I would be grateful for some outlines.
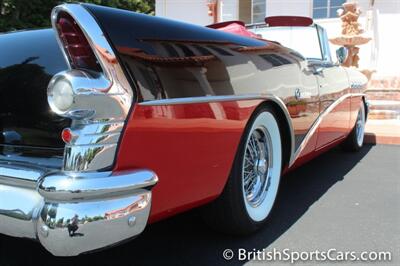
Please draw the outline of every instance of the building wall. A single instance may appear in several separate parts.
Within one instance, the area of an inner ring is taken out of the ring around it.
[[[304,16],[311,17],[312,15],[312,0],[294,0],[290,1],[286,0],[267,0],[267,6],[266,8],[267,16],[276,16],[285,15],[300,16]]]
[[[206,0],[156,0],[155,10],[156,16],[171,18],[173,19],[200,25],[207,25],[213,23],[213,18],[208,15],[208,8],[206,4]]]
[[[219,17],[221,21],[225,21],[236,20],[239,18],[239,11],[240,5],[244,5],[243,4],[243,1],[235,0],[225,0],[221,2],[220,3],[221,6],[219,12]],[[247,4],[245,3],[244,3],[245,6]]]
[[[396,26],[400,24],[400,0],[375,0],[375,4],[373,12],[375,12],[375,21],[368,23],[366,14],[369,8],[370,0],[358,0],[359,6],[363,12],[359,20],[366,32],[367,35],[372,37],[373,41],[360,47],[360,68],[365,68],[377,70],[376,76],[400,76],[400,68],[397,66],[400,61],[400,53],[398,53],[400,45],[400,40],[397,36]],[[175,19],[201,25],[207,25],[212,23],[213,19],[208,14],[207,0],[156,0],[156,15]],[[266,0],[266,16],[289,15],[305,16],[312,17],[313,11],[313,0]],[[218,16],[220,21],[239,20],[239,6],[247,6],[242,3],[251,1],[252,0],[220,0],[220,7]],[[341,31],[341,22],[339,18],[332,18],[328,19],[319,19],[314,21],[326,28],[329,37],[334,37],[340,35]],[[334,59],[337,46],[331,45],[331,51]]]
[[[397,66],[400,61],[400,53],[397,52],[400,46],[400,39],[396,34],[395,25],[400,25],[400,1],[392,0],[376,0],[373,10],[368,11],[369,7],[369,0],[360,0],[359,4],[362,11],[359,21],[365,31],[365,35],[373,39],[367,44],[361,45],[359,54],[360,58],[359,65],[361,69],[370,69],[378,71],[374,74],[374,78],[383,78],[387,77],[400,76],[400,68]],[[327,31],[329,38],[341,35],[341,21],[339,17],[333,19],[325,19],[315,20],[315,22],[324,27]],[[331,52],[334,59],[335,51],[339,47],[331,44]],[[374,14],[372,22],[368,17],[368,12]]]
[[[202,25],[207,25],[212,23],[212,17],[208,16],[207,0],[156,0],[156,15],[158,16],[167,17],[192,23]],[[266,0],[266,16],[287,15],[312,16],[312,4],[313,0]],[[239,20],[239,6],[248,6],[251,4],[251,0],[220,0],[219,17],[221,21],[235,20]]]

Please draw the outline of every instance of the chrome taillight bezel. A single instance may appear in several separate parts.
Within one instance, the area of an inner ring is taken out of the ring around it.
[[[48,100],[52,111],[61,116],[73,119],[70,128],[75,136],[72,141],[65,145],[63,171],[98,171],[109,170],[113,167],[120,138],[133,101],[133,91],[129,83],[113,49],[106,36],[91,13],[82,4],[64,4],[54,8],[52,12],[52,23],[57,39],[68,65],[69,69],[55,75],[50,82],[48,88]],[[57,27],[57,22],[60,15],[66,15],[70,17],[85,37],[98,63],[101,68],[77,68],[76,64],[71,63],[71,58],[65,48]],[[67,110],[60,110],[54,103],[52,92],[56,83],[61,81],[70,83],[73,93],[73,102]]]

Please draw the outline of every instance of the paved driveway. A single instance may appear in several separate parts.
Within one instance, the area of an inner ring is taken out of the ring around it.
[[[370,263],[370,265],[400,265],[400,146],[365,146],[360,153],[351,154],[335,149],[287,175],[284,179],[275,212],[268,226],[252,236],[237,238],[219,234],[206,227],[195,211],[190,212],[150,226],[146,230],[143,235],[124,245],[98,253],[71,258],[56,258],[51,256],[36,243],[31,241],[0,236],[0,265],[31,264],[36,262],[40,265],[50,264],[67,265],[86,264],[162,265],[166,264],[183,265],[208,265],[223,264],[240,265],[246,263],[255,263],[251,260],[237,261],[237,252],[240,247],[248,251],[265,249],[269,251],[275,249],[279,251],[286,249],[297,252],[335,249],[339,251],[392,251],[392,262]],[[229,261],[224,260],[222,256],[223,251],[228,248],[235,252],[235,258]],[[348,265],[351,263],[337,263],[337,265]],[[269,266],[272,262],[263,262]]]

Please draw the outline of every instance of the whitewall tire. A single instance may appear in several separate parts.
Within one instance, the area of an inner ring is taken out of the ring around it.
[[[209,205],[203,208],[203,217],[208,224],[220,231],[232,234],[246,234],[254,232],[262,226],[269,218],[273,208],[278,192],[280,180],[282,164],[282,143],[279,124],[274,109],[268,106],[264,106],[256,110],[248,124],[242,137],[229,178],[223,192],[219,198]]]
[[[343,148],[348,151],[352,151],[354,152],[358,151],[362,148],[364,140],[365,127],[366,119],[366,112],[364,102],[361,102],[360,105],[355,124],[352,130],[349,134],[347,138],[343,143]]]
[[[258,222],[263,221],[270,213],[274,203],[278,190],[280,178],[282,154],[281,147],[281,141],[279,127],[275,118],[270,112],[262,112],[255,119],[247,137],[242,163],[242,190],[247,213],[252,220]]]

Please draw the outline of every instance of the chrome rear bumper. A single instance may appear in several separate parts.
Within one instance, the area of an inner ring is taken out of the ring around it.
[[[109,172],[87,173],[58,172],[46,169],[0,162],[0,233],[16,237],[22,237],[36,239],[49,251],[55,256],[73,256],[83,253],[107,247],[136,236],[143,231],[147,223],[151,205],[151,188],[157,183],[158,177],[150,170],[141,170],[117,173]]]

